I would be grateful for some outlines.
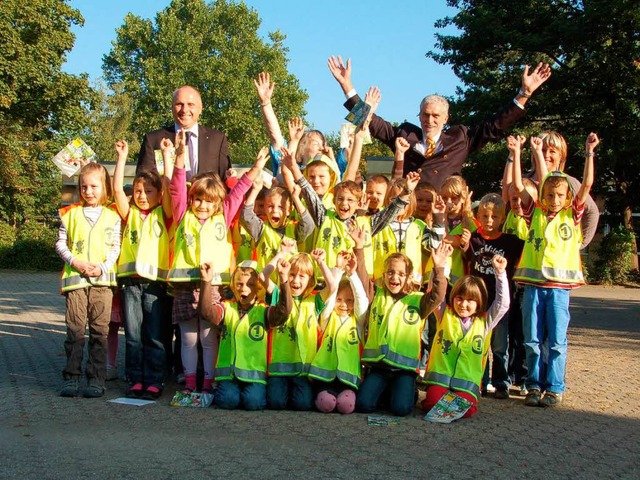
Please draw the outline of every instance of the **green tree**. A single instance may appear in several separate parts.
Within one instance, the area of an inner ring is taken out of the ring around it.
[[[59,202],[60,186],[60,174],[50,161],[55,152],[69,140],[69,136],[78,131],[83,124],[92,95],[86,76],[74,76],[60,71],[67,52],[73,47],[74,37],[70,30],[71,25],[80,25],[84,22],[79,12],[60,0],[35,0],[27,2],[15,0],[4,0],[0,5],[0,220],[16,227],[35,217],[53,215]]]
[[[567,169],[580,179],[583,166],[584,140],[590,131],[596,131],[603,141],[597,152],[596,166],[597,176],[596,193],[606,193],[608,210],[619,212],[618,218],[628,228],[632,228],[631,212],[640,206],[640,47],[640,9],[636,0],[514,0],[506,3],[483,0],[448,0],[448,5],[458,9],[457,15],[439,20],[435,26],[441,29],[455,27],[458,31],[453,34],[437,34],[436,49],[426,54],[441,64],[450,64],[462,82],[451,108],[452,121],[464,123],[488,116],[515,92],[524,65],[543,61],[551,63],[554,71],[551,78],[534,97],[526,122],[519,125],[529,133],[549,129],[557,130],[569,140],[570,148]],[[471,157],[465,174],[474,181],[502,168],[495,162],[506,153],[503,148],[498,154],[487,149]],[[495,164],[484,162],[493,155]]]
[[[135,99],[132,128],[140,134],[172,123],[170,108],[172,92],[180,85],[192,85],[200,91],[204,106],[201,123],[223,130],[230,138],[233,163],[252,162],[259,147],[268,142],[252,80],[261,71],[268,71],[278,86],[273,98],[280,118],[286,119],[302,115],[307,95],[300,87],[297,79],[287,72],[287,49],[284,45],[285,36],[278,31],[268,33],[269,41],[264,40],[257,34],[261,22],[257,12],[242,3],[235,3],[224,0],[208,3],[203,0],[174,0],[151,21],[129,14],[117,32],[117,38],[110,53],[103,58],[103,68],[108,86],[122,85],[123,91]]]

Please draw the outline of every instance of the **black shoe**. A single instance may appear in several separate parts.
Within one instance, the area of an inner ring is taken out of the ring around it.
[[[65,397],[77,397],[79,394],[79,376],[74,376],[66,379],[60,392],[60,396]]]
[[[524,402],[526,406],[538,406],[540,405],[541,395],[541,391],[538,389],[533,388],[529,390],[525,398]]]
[[[510,397],[509,390],[505,388],[496,388],[495,392],[494,393],[494,398],[497,399],[509,399]]]
[[[90,383],[83,391],[83,396],[86,398],[98,398],[103,396],[106,390],[104,386],[94,383]]]

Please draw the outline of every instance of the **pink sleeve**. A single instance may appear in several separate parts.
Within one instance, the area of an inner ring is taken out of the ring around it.
[[[226,196],[223,203],[223,212],[227,228],[230,228],[231,225],[244,200],[244,196],[250,189],[252,185],[252,182],[245,173],[236,184],[234,187]]]
[[[187,203],[186,174],[185,169],[175,167],[169,188],[171,199],[171,203],[172,215],[176,225],[180,223],[186,211]]]

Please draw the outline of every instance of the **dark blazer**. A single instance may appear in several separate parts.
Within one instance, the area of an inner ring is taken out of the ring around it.
[[[214,129],[199,125],[198,150],[198,173],[209,172],[217,173],[224,180],[226,170],[231,168],[231,162],[228,150],[228,142],[224,133]],[[143,138],[136,168],[136,173],[145,170],[156,170],[154,150],[159,150],[162,139],[167,138],[174,142],[175,138],[175,128],[173,125],[147,133]]]
[[[463,165],[470,153],[481,149],[486,143],[496,141],[502,138],[504,132],[515,122],[524,116],[525,111],[517,106],[512,101],[491,118],[473,126],[452,125],[442,131],[439,142],[441,146],[438,152],[427,159],[421,154],[414,150],[414,146],[422,141],[422,130],[419,126],[406,122],[398,126],[394,126],[377,115],[373,116],[369,129],[373,137],[383,142],[395,152],[395,141],[397,137],[403,137],[409,142],[410,148],[405,154],[403,177],[409,172],[421,169],[421,180],[427,180],[438,190],[447,177],[454,174],[460,174]],[[345,107],[350,110],[361,98],[357,95],[344,102]]]

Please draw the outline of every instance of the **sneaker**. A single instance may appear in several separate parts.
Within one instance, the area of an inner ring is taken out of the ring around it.
[[[528,393],[528,390],[525,384],[523,384],[518,387],[519,391],[519,396],[525,397]]]
[[[103,396],[106,390],[104,386],[94,383],[90,383],[83,391],[83,396],[86,398],[98,398]]]
[[[525,398],[524,402],[526,406],[539,406],[541,398],[541,391],[538,389],[533,389],[529,390]]]
[[[79,377],[75,376],[66,379],[60,392],[60,396],[65,397],[77,397],[79,394]]]
[[[544,396],[540,401],[540,405],[543,407],[552,407],[556,406],[562,402],[563,395],[561,393],[557,393],[547,391]]]
[[[506,388],[496,388],[495,392],[494,393],[494,398],[497,399],[509,399],[510,397],[509,390]]]
[[[106,381],[110,381],[117,380],[118,378],[118,372],[117,367],[111,366],[107,366],[106,369]]]

